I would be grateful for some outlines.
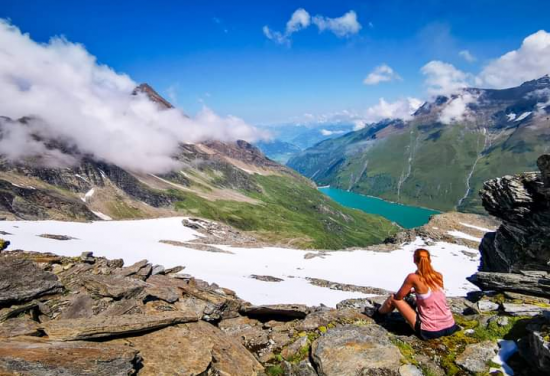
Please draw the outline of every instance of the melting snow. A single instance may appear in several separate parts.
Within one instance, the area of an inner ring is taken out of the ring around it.
[[[479,242],[481,242],[482,239],[473,236],[459,231],[454,230],[452,231],[447,231],[450,235],[456,238],[460,238],[474,241]]]
[[[491,229],[477,226],[465,223],[459,222],[463,226],[475,229],[485,232],[493,232],[497,230],[495,229]]]
[[[512,121],[515,120],[517,115],[514,113],[509,113],[511,114],[507,114],[508,120],[508,121]]]
[[[186,266],[184,272],[209,282],[235,290],[240,297],[255,304],[300,303],[311,305],[325,304],[332,307],[343,299],[365,297],[363,293],[338,291],[309,284],[305,277],[319,278],[335,282],[383,288],[393,291],[397,290],[408,273],[414,272],[415,268],[412,259],[414,250],[421,246],[431,251],[435,269],[443,273],[447,294],[451,296],[461,296],[478,289],[464,278],[477,272],[479,256],[472,258],[462,254],[469,248],[454,244],[439,242],[427,247],[420,238],[394,252],[375,252],[362,250],[326,252],[327,258],[304,259],[306,251],[271,247],[265,248],[236,248],[228,246],[217,246],[234,254],[207,252],[160,243],[159,240],[189,241],[202,236],[193,230],[183,226],[181,217],[144,220],[82,223],[50,221],[0,221],[0,229],[12,233],[10,240],[14,247],[31,251],[49,252],[69,256],[77,256],[84,251],[93,251],[95,255],[111,258],[121,258],[129,265],[145,258],[151,262],[169,267],[180,265]],[[36,236],[43,233],[64,234],[78,239],[62,242]],[[283,282],[265,282],[249,278],[250,274],[265,275],[282,278]]]
[[[524,119],[529,116],[532,112],[528,111],[530,112],[525,112],[520,115],[515,121],[520,121]]]
[[[500,340],[498,344],[499,344],[500,349],[498,353],[492,360],[495,363],[500,365],[500,368],[491,367],[490,372],[500,371],[506,376],[513,376],[514,372],[511,368],[506,362],[512,355],[518,351],[518,347],[516,343],[512,340]]]
[[[112,221],[112,218],[105,214],[100,212],[94,211],[92,211],[95,215],[104,220],[110,221],[111,219]]]

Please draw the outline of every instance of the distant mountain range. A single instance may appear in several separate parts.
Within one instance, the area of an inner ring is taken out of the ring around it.
[[[260,141],[255,144],[266,156],[280,163],[285,164],[291,158],[303,150],[325,140],[338,137],[353,130],[354,125],[350,124],[321,124],[312,125],[288,124],[286,125],[266,126],[261,128],[267,129],[271,134],[273,138],[268,141]]]
[[[10,161],[0,155],[0,219],[42,220],[49,219],[78,221],[151,218],[182,215],[203,217],[228,224],[253,235],[260,240],[286,245],[291,243],[294,247],[334,249],[378,243],[396,232],[397,227],[383,218],[343,207],[319,192],[313,183],[290,169],[268,159],[254,146],[244,141],[230,142],[209,141],[195,144],[180,144],[178,153],[172,157],[182,165],[181,170],[162,175],[141,173],[128,170],[89,155],[84,155],[74,146],[68,146],[59,140],[42,139],[50,151],[69,156],[78,163],[65,167],[46,167],[40,157],[16,161]],[[162,108],[172,108],[171,104],[154,91],[149,85],[142,84],[134,92],[144,93]],[[14,120],[0,117],[0,138],[9,127],[27,127],[27,119]]]
[[[536,169],[535,162],[538,156],[550,152],[550,78],[546,76],[539,79],[527,82],[517,87],[500,90],[470,88],[453,95],[437,97],[421,106],[408,121],[388,119],[334,139],[323,141],[291,158],[287,165],[321,185],[327,185],[363,194],[375,196],[401,203],[422,206],[445,211],[454,210],[483,213],[478,193],[484,181],[507,174],[513,174]]]

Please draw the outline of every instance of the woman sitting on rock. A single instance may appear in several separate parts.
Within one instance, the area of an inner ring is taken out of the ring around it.
[[[455,322],[452,314],[446,302],[446,298],[443,288],[443,276],[432,268],[430,255],[429,251],[422,249],[417,249],[414,253],[414,262],[417,267],[417,271],[408,275],[403,284],[397,293],[390,296],[378,310],[378,314],[387,314],[397,309],[421,339],[427,340],[453,334],[459,329]],[[416,296],[417,312],[403,299],[413,291]]]

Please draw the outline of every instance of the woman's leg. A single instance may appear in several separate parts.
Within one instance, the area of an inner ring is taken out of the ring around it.
[[[394,299],[394,295],[392,293],[380,307],[377,311],[381,314],[386,314],[391,312],[395,309],[395,305],[393,303]]]
[[[417,314],[416,312],[406,301],[402,300],[396,300],[394,298],[392,303],[394,307],[398,310],[408,323],[414,331],[417,318]]]

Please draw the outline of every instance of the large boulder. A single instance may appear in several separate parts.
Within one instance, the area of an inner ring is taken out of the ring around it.
[[[546,296],[550,297],[550,275],[545,272],[535,275],[527,273],[509,273],[487,272],[479,272],[468,278],[468,280],[479,287],[484,290],[508,291],[531,295],[542,296]]]
[[[500,219],[502,223],[496,232],[486,234],[480,246],[482,257],[481,270],[491,272],[516,272],[520,270],[541,270],[550,271],[550,195],[549,166],[550,155],[542,155],[537,162],[541,173],[525,173],[520,175],[508,176],[487,181],[480,193],[484,208],[492,215]]]
[[[456,363],[466,370],[472,373],[480,373],[488,371],[489,367],[489,362],[498,354],[498,345],[492,341],[484,341],[482,342],[468,345],[465,349],[456,359]]]
[[[33,262],[28,260],[7,256],[0,258],[0,307],[28,301],[46,295],[63,292],[63,286],[55,275],[40,268]]]
[[[135,373],[135,365],[139,360],[138,350],[129,347],[90,342],[48,342],[38,338],[26,338],[22,340],[0,340],[0,375],[51,376],[127,376]]]
[[[112,343],[126,344],[129,348],[138,350],[143,358],[143,367],[140,371],[139,376],[176,375],[208,375],[245,376],[255,376],[264,369],[259,362],[240,344],[209,323],[201,321],[198,322],[174,326],[139,336],[112,341]]]
[[[312,357],[320,376],[341,376],[372,375],[397,375],[401,362],[401,354],[398,348],[392,344],[385,329],[377,325],[367,325],[365,326],[345,326],[329,330],[326,334],[315,341],[312,346]]]
[[[550,368],[550,312],[547,313],[532,320],[526,327],[527,333],[528,333],[527,337],[521,340],[519,348],[522,356],[533,366],[543,372],[547,372]]]

